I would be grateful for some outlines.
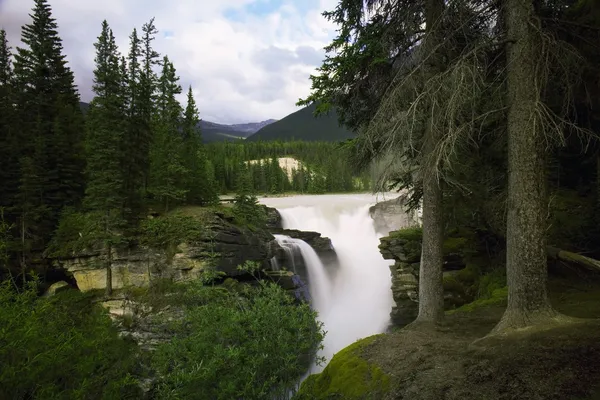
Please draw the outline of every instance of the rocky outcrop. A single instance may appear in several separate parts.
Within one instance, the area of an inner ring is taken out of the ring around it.
[[[112,258],[112,281],[113,289],[121,289],[127,287],[146,287],[151,280],[166,278],[181,281],[197,278],[207,269],[217,270],[232,278],[245,274],[236,268],[248,261],[260,262],[267,270],[270,266],[269,260],[275,255],[278,246],[272,235],[265,231],[252,231],[235,225],[232,220],[220,213],[215,213],[210,221],[205,224],[206,233],[201,240],[182,242],[172,248],[166,249],[155,249],[136,246],[113,250]],[[64,269],[74,277],[80,290],[85,291],[106,288],[106,254],[100,250],[92,250],[68,259],[55,260],[55,264]]]
[[[392,292],[395,303],[390,314],[393,324],[397,326],[403,326],[411,322],[416,318],[418,310],[418,280],[419,272],[421,247],[420,238],[407,236],[389,236],[380,239],[380,244],[379,249],[384,259],[393,260],[396,262],[390,267],[392,278]]]
[[[407,228],[407,229],[391,232],[389,236],[381,238],[379,248],[382,255],[385,259],[396,261],[390,267],[392,278],[392,291],[395,304],[391,312],[392,323],[397,326],[405,326],[416,318],[418,312],[419,276],[421,249],[421,228]],[[461,278],[469,279],[465,263],[460,254],[461,249],[467,242],[461,238],[448,238],[444,244],[444,298],[446,308],[452,308],[469,302],[474,299],[467,295],[460,284]]]
[[[266,223],[267,229],[272,230],[283,229],[282,218],[280,214],[277,209],[273,208],[263,205],[267,219]]]
[[[400,195],[398,198],[380,202],[370,207],[369,211],[370,215],[374,222],[376,231],[383,234],[387,234],[392,231],[402,229],[407,227],[419,225],[420,221],[420,217],[418,211],[407,212],[407,199],[406,195]]]

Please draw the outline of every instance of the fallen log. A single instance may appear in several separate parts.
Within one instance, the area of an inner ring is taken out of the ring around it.
[[[591,258],[575,253],[567,251],[557,248],[551,246],[547,246],[547,253],[549,257],[553,259],[558,260],[569,263],[573,263],[583,267],[591,271],[600,272],[600,261],[595,259]]]

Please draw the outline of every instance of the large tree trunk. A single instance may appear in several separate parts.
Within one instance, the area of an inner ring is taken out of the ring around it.
[[[547,259],[545,237],[546,219],[548,202],[547,198],[545,174],[545,146],[543,132],[535,123],[535,111],[540,91],[536,84],[537,40],[538,35],[535,31],[533,0],[506,0],[504,4],[509,44],[507,56],[508,91],[508,204],[507,227],[507,262],[508,306],[500,322],[494,331],[498,332],[507,329],[524,327],[535,324],[555,315],[547,297]]]
[[[432,121],[429,121],[425,134],[423,150],[423,206],[422,227],[423,231],[422,246],[419,280],[419,310],[416,322],[438,323],[444,316],[443,291],[443,274],[442,270],[443,260],[443,224],[442,191],[435,173],[436,166],[433,160],[433,154],[436,146],[439,141],[439,130],[432,126]],[[427,67],[426,75],[431,76],[440,72],[441,65],[438,46],[441,40],[440,20],[443,12],[444,0],[428,0],[426,4],[426,28],[427,32],[426,43],[429,52],[433,52]]]

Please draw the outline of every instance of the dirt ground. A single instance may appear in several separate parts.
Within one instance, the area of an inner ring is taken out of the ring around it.
[[[384,335],[362,349],[362,358],[378,366],[390,377],[391,389],[385,399],[422,400],[494,400],[525,399],[538,400],[563,399],[600,400],[600,281],[588,279],[561,279],[550,281],[551,298],[554,308],[564,315],[581,318],[578,322],[562,324],[477,340],[486,336],[501,318],[504,308],[497,306],[483,308],[468,312],[454,312],[447,316],[444,325],[435,329],[402,329],[390,334]]]

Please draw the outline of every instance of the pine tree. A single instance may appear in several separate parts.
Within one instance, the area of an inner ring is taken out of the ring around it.
[[[178,83],[179,79],[173,65],[165,55],[163,62],[163,66],[158,86],[157,112],[154,118],[153,132],[155,132],[150,151],[150,175],[148,190],[156,199],[160,201],[166,210],[174,203],[184,200],[186,193],[185,184],[187,172],[182,158],[182,138],[180,133],[182,109],[176,97],[182,90]]]
[[[16,183],[18,176],[17,172],[18,164],[18,144],[15,138],[15,133],[12,128],[14,124],[14,113],[12,97],[12,84],[13,76],[11,62],[11,50],[8,44],[5,31],[0,29],[0,207],[8,208],[12,206],[14,202]],[[7,221],[9,218],[8,213],[6,213]]]
[[[137,169],[134,179],[141,185],[141,190],[144,191],[148,184],[148,180],[150,164],[150,148],[154,135],[152,130],[153,122],[153,116],[158,79],[153,69],[159,62],[159,54],[153,49],[152,44],[155,36],[158,32],[154,24],[154,17],[147,23],[142,26],[141,53],[142,61],[140,67],[139,83],[137,88],[138,100],[136,108],[139,119],[138,127],[139,131],[138,137],[135,143],[135,150],[131,153],[132,161]]]
[[[63,54],[62,44],[57,32],[57,24],[51,13],[51,9],[46,0],[35,0],[31,23],[22,28],[22,41],[27,47],[17,49],[14,66],[15,80],[14,102],[18,111],[15,128],[19,133],[20,156],[29,157],[33,168],[41,183],[41,194],[31,208],[45,210],[39,213],[45,215],[35,227],[35,233],[40,245],[46,241],[56,225],[59,213],[65,205],[74,204],[81,198],[83,186],[83,168],[82,147],[83,121],[79,105],[79,98],[74,83],[74,78]]]
[[[119,233],[124,224],[123,215],[125,200],[123,172],[121,165],[122,156],[121,149],[125,129],[124,112],[123,79],[119,62],[119,56],[114,36],[105,20],[102,24],[102,31],[95,46],[96,52],[93,89],[96,95],[90,105],[87,121],[87,136],[86,140],[88,185],[84,204],[96,217],[97,225],[96,234],[98,239],[102,241],[106,252],[106,290],[109,295],[112,290],[112,276],[111,269],[113,248],[121,241]]]
[[[209,170],[208,162],[202,140],[201,132],[199,128],[199,119],[198,110],[193,95],[192,87],[190,86],[188,91],[186,108],[184,112],[182,128],[183,142],[183,155],[184,165],[187,171],[187,178],[185,182],[185,189],[187,193],[186,199],[188,203],[203,204],[209,204],[215,202],[217,198],[217,194],[215,189],[214,178]]]
[[[130,42],[129,53],[127,57],[127,70],[124,76],[127,87],[127,111],[128,123],[123,145],[123,159],[124,181],[126,197],[126,208],[131,217],[135,217],[142,210],[142,190],[145,178],[144,160],[148,155],[148,140],[146,131],[150,125],[142,120],[140,104],[142,100],[141,95],[141,70],[140,59],[142,55],[141,42],[135,28],[130,35]],[[140,148],[140,143],[145,139],[144,143]]]

